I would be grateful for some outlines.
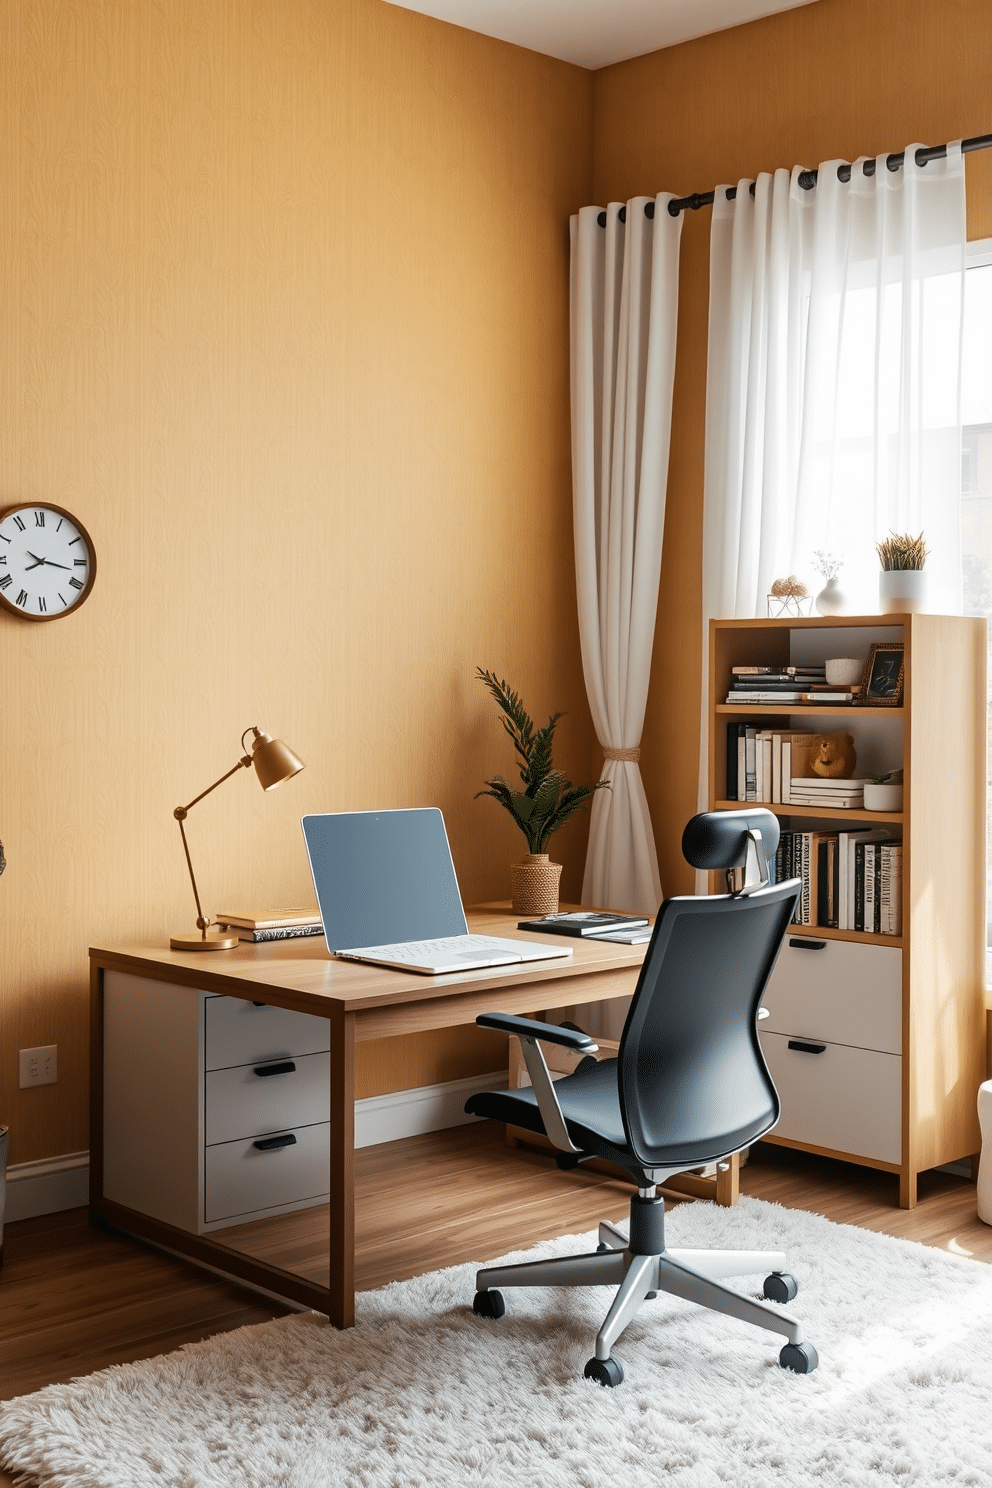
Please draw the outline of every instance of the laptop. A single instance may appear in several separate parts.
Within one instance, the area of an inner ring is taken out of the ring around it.
[[[570,946],[469,934],[441,812],[436,807],[307,815],[301,820],[327,947],[334,956],[430,975],[571,956]]]

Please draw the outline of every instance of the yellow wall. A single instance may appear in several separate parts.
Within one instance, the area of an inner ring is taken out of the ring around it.
[[[669,190],[688,195],[783,166],[899,150],[911,142],[935,143],[987,133],[992,126],[989,104],[992,75],[988,0],[820,0],[813,4],[605,69],[595,75],[593,200],[601,203]],[[679,850],[680,833],[696,802],[700,668],[700,572],[710,211],[687,212],[682,236],[679,329],[664,557],[656,644],[642,759],[666,892],[692,887]],[[992,150],[968,156],[969,237],[992,236]]]
[[[435,803],[444,809],[466,902],[505,896],[509,863],[526,845],[492,801],[471,799],[486,774],[512,765],[491,703],[472,675],[477,663],[505,672],[538,715],[563,707],[561,763],[582,780],[596,764],[579,663],[571,548],[567,362],[567,217],[591,196],[591,74],[372,0],[4,0],[0,14],[0,504],[48,499],[77,513],[96,541],[98,583],[79,613],[34,626],[0,614],[0,831],[9,861],[0,889],[0,1119],[11,1123],[13,1162],[86,1148],[87,947],[191,928],[194,911],[173,813],[238,759],[241,730],[254,722],[285,738],[308,763],[305,773],[268,797],[240,774],[192,812],[187,827],[201,888],[210,907],[306,900],[311,892],[298,819],[304,811]],[[502,1053],[473,1032],[408,1048],[400,1071],[385,1050],[363,1070],[362,1093],[494,1067]],[[17,1049],[58,1043],[59,1084],[18,1092]],[[566,893],[578,894],[586,821],[558,837]]]

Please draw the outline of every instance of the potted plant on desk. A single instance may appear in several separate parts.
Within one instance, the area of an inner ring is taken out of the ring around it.
[[[526,915],[543,915],[557,912],[561,865],[550,861],[547,849],[551,836],[590,800],[596,790],[609,786],[608,780],[577,787],[554,767],[552,755],[555,729],[563,713],[553,714],[544,728],[537,729],[516,693],[494,674],[477,667],[477,677],[485,684],[504,715],[503,726],[513,743],[524,790],[514,789],[506,779],[498,775],[484,782],[488,788],[475,794],[494,797],[510,814],[527,839],[529,854],[521,861],[511,865],[511,901],[514,912]]]

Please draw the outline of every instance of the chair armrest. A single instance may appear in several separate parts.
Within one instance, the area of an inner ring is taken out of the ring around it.
[[[477,1017],[476,1022],[478,1026],[504,1031],[522,1038],[538,1039],[561,1046],[582,1054],[592,1054],[598,1051],[598,1046],[593,1039],[579,1030],[553,1025],[528,1018],[500,1013],[488,1013]]]
[[[538,1041],[542,1039],[559,1044],[580,1053],[594,1053],[599,1048],[592,1039],[580,1032],[522,1017],[498,1013],[478,1015],[476,1025],[505,1031],[518,1037],[546,1134],[558,1151],[580,1153],[571,1141],[545,1058]]]

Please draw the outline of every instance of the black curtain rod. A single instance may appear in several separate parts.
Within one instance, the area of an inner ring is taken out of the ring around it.
[[[684,209],[697,210],[714,202],[715,190],[672,200],[668,203],[669,214],[675,217]],[[931,160],[947,157],[947,144],[919,148],[915,153],[916,164],[923,167]],[[992,147],[992,133],[962,140],[962,152],[966,153]],[[818,174],[817,170],[805,170],[798,175],[798,183],[803,190],[810,190],[815,187]],[[904,164],[905,151],[884,156],[887,168],[894,172]],[[863,173],[868,178],[876,173],[877,159],[866,159],[863,164]],[[852,172],[851,164],[843,164],[838,167],[838,178],[845,182],[850,180]],[[645,203],[645,216],[654,218],[655,201]],[[726,188],[726,200],[735,200],[737,193],[737,186]],[[598,225],[605,228],[607,219],[606,211],[598,213]],[[618,214],[620,222],[626,222],[626,206]],[[755,188],[753,181],[748,189],[753,197]]]

